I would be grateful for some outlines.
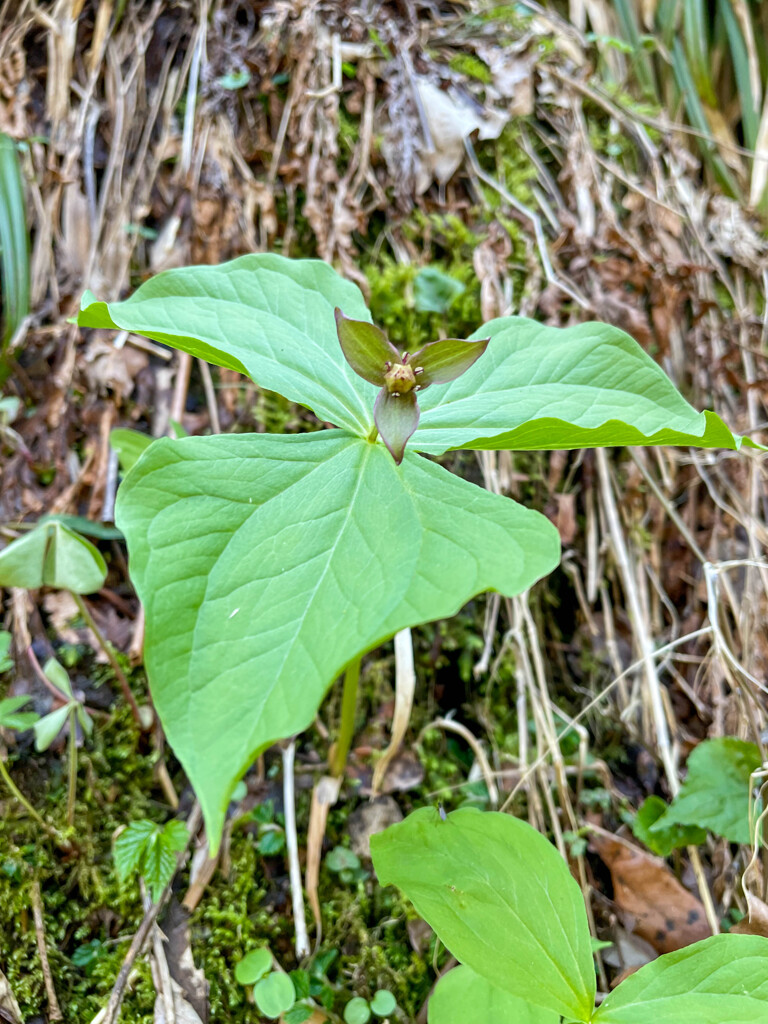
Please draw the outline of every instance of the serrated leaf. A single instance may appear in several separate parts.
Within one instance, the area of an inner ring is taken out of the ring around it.
[[[186,825],[183,821],[176,819],[172,819],[164,825],[162,832],[163,841],[169,850],[176,852],[181,852],[185,847],[189,840],[189,831]]]
[[[505,317],[484,324],[470,339],[491,338],[484,356],[452,384],[426,391],[420,399],[421,419],[409,447],[436,455],[452,448],[534,450],[657,444],[685,445],[736,449],[742,443],[713,412],[698,413],[683,398],[660,367],[625,332],[606,324],[586,323],[563,329],[545,326],[525,318]],[[761,447],[746,438],[744,445]]]
[[[27,695],[21,695],[0,700],[0,728],[4,728],[19,731],[23,731],[32,727],[39,720],[39,715],[35,712],[22,712],[17,710],[30,701],[31,697]]]
[[[235,977],[240,985],[253,985],[266,975],[272,969],[272,953],[268,947],[262,947],[249,951],[235,966]]]
[[[128,541],[132,578],[146,611],[145,658],[155,706],[200,799],[212,844],[217,844],[231,791],[259,752],[274,741],[302,730],[310,724],[328,687],[349,661],[407,626],[454,614],[471,596],[489,589],[508,594],[519,593],[557,565],[560,547],[556,530],[543,516],[457,478],[439,466],[408,452],[399,471],[384,448],[334,430],[295,436],[246,435],[160,440],[147,451],[118,491],[116,518]]]
[[[33,726],[35,734],[35,749],[40,752],[45,751],[52,744],[63,728],[68,716],[73,708],[72,704],[68,703],[36,721]]]
[[[679,792],[672,803],[650,828],[651,835],[662,831],[675,824],[694,825],[713,832],[732,842],[749,844],[752,840],[749,824],[749,794],[751,773],[761,767],[762,762],[757,744],[728,737],[705,740],[693,750],[687,761],[688,775]]]
[[[173,876],[177,865],[177,859],[176,852],[166,838],[165,833],[157,829],[154,834],[150,836],[146,843],[140,859],[139,870],[149,889],[153,902],[157,902],[166,886]]]
[[[158,832],[158,824],[145,819],[130,823],[114,842],[113,857],[118,878],[123,881],[132,873],[139,870],[143,853],[152,836]]]
[[[87,594],[102,588],[107,572],[106,563],[97,548],[58,521],[49,521],[36,527],[24,536],[13,542],[0,553],[0,586],[34,589],[44,586],[67,589],[80,594]]]
[[[121,470],[126,473],[133,467],[143,453],[153,442],[154,438],[135,430],[123,428],[117,428],[110,431],[110,445],[117,455]]]
[[[293,261],[275,254],[254,254],[214,267],[206,266],[167,270],[143,284],[124,302],[105,303],[83,298],[84,307],[76,320],[81,326],[124,329],[170,345],[216,364],[245,373],[261,386],[311,408],[319,418],[366,436],[371,430],[375,388],[356,375],[343,356],[336,333],[334,307],[340,307],[349,317],[370,322],[370,316],[358,287],[340,277],[328,264],[318,260]]]
[[[494,1022],[514,1024],[559,1024],[561,1015],[531,1005],[505,991],[465,966],[459,966],[441,977],[429,1000],[428,1009],[428,1024],[490,1024]]]
[[[638,809],[632,828],[633,834],[653,852],[667,858],[673,850],[690,845],[698,845],[706,841],[707,832],[695,826],[684,826],[675,824],[653,828],[669,807],[660,796],[650,795]]]
[[[696,1024],[755,1024],[768,1020],[768,939],[756,936],[740,935],[718,935],[662,956],[648,964],[622,982],[606,998],[594,1015],[594,1024]]]
[[[295,992],[292,981],[287,974],[272,972],[256,984],[253,991],[254,999],[261,1013],[272,1019],[276,1019],[292,1007],[295,1001]]]
[[[398,885],[453,955],[478,974],[518,998],[570,1020],[588,1021],[594,1008],[595,980],[589,930],[582,894],[563,860],[547,839],[523,821],[504,814],[467,809],[455,810],[444,822],[434,808],[424,808],[411,814],[406,820],[371,838],[371,854],[380,883]]]

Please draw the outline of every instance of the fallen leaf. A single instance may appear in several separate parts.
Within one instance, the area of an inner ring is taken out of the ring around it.
[[[768,904],[748,891],[747,896],[748,914],[740,921],[730,929],[731,932],[768,937]]]
[[[658,953],[667,953],[684,947],[711,935],[703,905],[675,877],[665,862],[607,834],[593,832],[590,845],[610,869],[614,890],[614,901],[626,917],[625,923],[629,929],[650,943]]]

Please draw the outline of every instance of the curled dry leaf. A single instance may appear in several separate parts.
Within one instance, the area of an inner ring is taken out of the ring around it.
[[[634,920],[633,931],[652,945],[657,952],[665,953],[680,949],[711,935],[703,905],[678,881],[664,861],[602,832],[593,834],[590,844],[610,869],[614,890],[614,901],[623,913]]]

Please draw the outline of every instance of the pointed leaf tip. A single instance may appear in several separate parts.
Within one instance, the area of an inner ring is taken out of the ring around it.
[[[334,313],[339,341],[345,358],[354,371],[363,378],[380,387],[384,386],[387,363],[400,362],[400,356],[397,350],[388,340],[384,332],[371,323],[351,319],[345,316],[341,309],[336,306]]]
[[[397,394],[388,392],[384,387],[379,393],[374,406],[374,421],[383,441],[398,465],[402,462],[406,445],[418,426],[420,412],[415,392]]]
[[[446,339],[428,343],[408,358],[409,364],[413,366],[417,374],[419,386],[423,389],[432,384],[442,384],[455,380],[470,368],[486,351],[490,338],[472,341],[453,339]]]

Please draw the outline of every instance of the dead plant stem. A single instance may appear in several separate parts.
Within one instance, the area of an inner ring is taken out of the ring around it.
[[[134,718],[139,728],[143,729],[141,714],[137,703],[128,683],[127,679],[111,646],[96,624],[81,595],[71,592],[81,615],[107,657],[120,686],[124,696],[130,707]]]

